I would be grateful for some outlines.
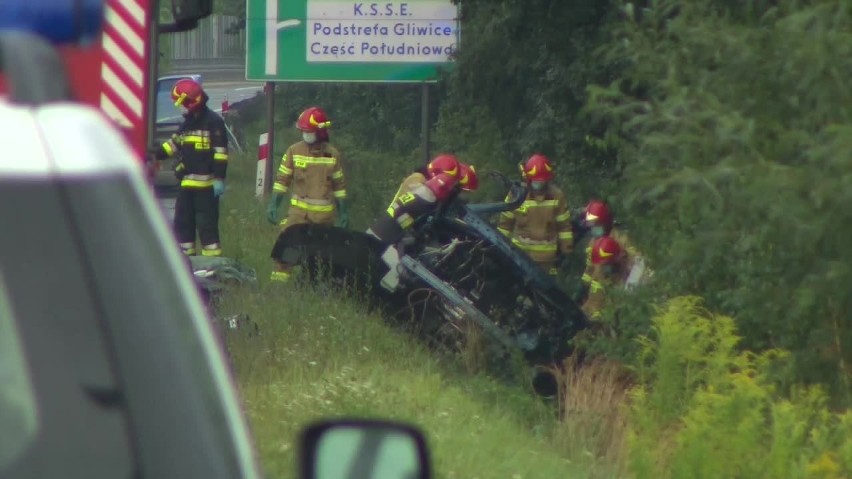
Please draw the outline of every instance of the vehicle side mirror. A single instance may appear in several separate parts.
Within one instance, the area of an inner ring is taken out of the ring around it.
[[[300,478],[305,479],[432,479],[428,449],[423,435],[416,427],[402,423],[378,420],[345,419],[320,421],[305,428],[300,436]]]

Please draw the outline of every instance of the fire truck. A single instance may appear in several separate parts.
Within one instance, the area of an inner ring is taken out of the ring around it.
[[[192,30],[197,27],[198,21],[212,14],[212,0],[69,0],[7,1],[0,1],[0,28],[23,27],[55,42],[67,80],[65,88],[70,99],[96,106],[119,127],[141,161],[146,161],[146,152],[153,141],[155,128],[156,90],[158,74],[158,40],[161,34]],[[25,68],[33,63],[32,54],[23,46],[5,45],[0,51],[0,96],[15,94],[15,90],[24,91],[34,76]],[[57,13],[76,9],[77,22],[56,22]],[[73,35],[83,40],[69,44],[62,40]],[[168,23],[161,23],[160,16],[172,16]],[[54,75],[57,82],[63,75]]]

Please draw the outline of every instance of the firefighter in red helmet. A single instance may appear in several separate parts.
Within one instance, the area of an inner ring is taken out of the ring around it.
[[[605,296],[609,290],[618,286],[629,290],[653,274],[644,267],[644,261],[639,257],[630,254],[624,244],[620,243],[614,236],[598,236],[594,239],[590,248],[590,267],[587,271],[588,275],[589,293],[582,303],[582,310],[592,319],[598,319],[605,304]]]
[[[196,229],[202,246],[201,254],[205,256],[220,256],[222,252],[219,235],[219,198],[224,194],[228,157],[228,143],[223,119],[207,106],[208,97],[199,83],[187,77],[176,82],[172,91],[173,103],[183,111],[184,120],[175,134],[156,151],[157,159],[178,156],[174,171],[181,184],[175,204],[174,229],[182,251],[187,255],[195,255]]]
[[[403,180],[393,198],[392,203],[397,200],[400,196],[412,190],[438,174],[442,173],[446,173],[454,177],[458,176],[461,163],[454,154],[439,154],[424,166],[417,169]]]
[[[552,182],[555,177],[553,163],[543,154],[533,154],[520,168],[523,176],[529,185],[527,198],[517,210],[501,213],[497,229],[510,239],[514,245],[528,254],[535,263],[552,275],[557,275],[557,262],[571,253],[573,246],[573,235],[570,212],[564,193]],[[507,196],[506,201],[511,201]]]
[[[453,154],[442,154],[434,158],[425,168],[425,172],[416,172],[405,179],[387,210],[370,227],[367,232],[388,246],[381,257],[391,268],[381,282],[382,286],[392,291],[396,288],[399,280],[397,265],[399,261],[399,251],[395,248],[418,218],[433,211],[436,206],[449,199],[458,191],[473,191],[479,186],[475,168],[459,161]]]
[[[607,289],[625,283],[630,272],[626,253],[617,240],[610,236],[601,236],[592,241],[590,256],[591,265],[589,281],[590,287],[589,293],[582,305],[582,309],[589,318],[598,319],[605,302],[605,294]]]
[[[591,289],[593,267],[592,258],[592,247],[596,239],[610,236],[615,239],[624,252],[625,262],[632,265],[641,261],[639,253],[631,244],[627,235],[624,230],[616,225],[610,207],[606,202],[599,200],[592,200],[586,206],[583,219],[584,227],[591,233],[591,239],[586,249],[586,267],[582,277],[582,283],[586,289]]]
[[[474,166],[464,163],[460,163],[459,178],[459,185],[462,191],[475,191],[478,187],[478,176]]]
[[[295,125],[302,133],[302,140],[288,147],[279,167],[273,189],[273,196],[267,209],[267,220],[276,225],[278,209],[286,196],[290,195],[288,217],[279,223],[282,231],[291,226],[304,223],[319,224],[333,224],[336,220],[338,226],[348,228],[349,218],[345,178],[341,155],[338,149],[330,144],[328,133],[331,123],[323,110],[317,107],[310,107],[302,112]],[[274,281],[288,281],[293,265],[284,263],[274,257],[273,271],[270,279]]]

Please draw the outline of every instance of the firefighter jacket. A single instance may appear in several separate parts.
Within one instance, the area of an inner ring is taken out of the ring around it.
[[[611,275],[604,275],[602,266],[591,264],[591,241],[586,250],[586,267],[582,277],[582,282],[588,289],[588,295],[582,306],[583,311],[590,317],[594,319],[600,316],[600,312],[604,305],[606,292],[613,287],[620,287],[630,288],[631,283],[638,285],[653,274],[645,265],[644,261],[637,249],[630,242],[625,232],[616,227],[608,234],[620,244],[625,254],[618,263],[616,272]]]
[[[178,161],[175,167],[175,175],[180,180],[182,188],[211,188],[215,179],[225,180],[228,162],[228,147],[225,123],[221,117],[205,105],[201,109],[194,113],[187,114],[184,121],[172,138],[161,146],[168,157],[178,155]]]
[[[584,277],[588,274],[590,286],[589,293],[581,308],[589,318],[595,319],[599,318],[606,301],[606,292],[619,285],[623,286],[628,278],[631,269],[629,256],[625,255],[616,265],[616,271],[610,274],[606,274],[602,265],[591,265]]]
[[[290,205],[307,211],[330,212],[335,210],[336,200],[345,199],[347,195],[344,174],[340,152],[327,142],[311,144],[301,141],[290,146],[282,158],[273,189],[279,193],[291,193]]]
[[[425,183],[427,181],[425,175],[419,172],[414,172],[403,180],[393,198],[392,203],[397,201],[401,195],[412,191],[418,186]]]
[[[408,184],[407,180],[420,173],[411,174],[401,186],[411,186],[411,190],[398,195],[386,210],[386,214],[381,215],[371,226],[368,232],[386,244],[396,244],[411,227],[418,218],[435,210],[435,207],[449,198],[458,185],[459,180],[445,173],[441,173],[429,180],[419,184],[414,183]]]
[[[550,184],[543,194],[534,194],[531,190],[522,205],[515,211],[501,213],[498,225],[498,231],[510,238],[513,244],[522,250],[535,257],[556,256],[558,252],[569,254],[573,247],[573,234],[570,211],[563,193],[558,187]],[[507,196],[506,203],[511,200]]]
[[[625,252],[626,258],[625,260],[628,266],[628,271],[633,266],[634,261],[639,255],[637,250],[630,242],[626,233],[621,229],[614,226],[609,234],[614,239],[619,243]],[[585,265],[585,270],[582,276],[582,282],[586,287],[593,288],[593,276],[592,278],[593,266],[591,260],[592,245],[595,239],[591,239],[585,249],[586,256]],[[601,285],[595,285],[593,289],[600,289]]]

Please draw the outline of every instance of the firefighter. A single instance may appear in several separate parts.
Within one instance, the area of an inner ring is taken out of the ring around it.
[[[389,272],[381,279],[381,285],[391,291],[395,290],[399,282],[398,270],[397,266],[400,260],[400,252],[396,247],[417,218],[434,210],[437,205],[450,198],[458,191],[474,191],[478,186],[478,178],[474,168],[458,161],[454,155],[439,155],[427,167],[427,175],[420,174],[421,178],[431,177],[420,183],[404,181],[387,211],[376,220],[366,232],[387,245],[381,257],[389,267]],[[406,179],[411,179],[417,172]]]
[[[197,81],[186,78],[176,82],[172,92],[173,103],[183,110],[184,120],[176,133],[155,152],[158,159],[176,156],[175,176],[181,182],[175,206],[174,229],[182,251],[186,256],[195,255],[196,229],[202,246],[201,254],[205,256],[222,256],[219,234],[219,200],[225,191],[225,180],[228,161],[228,142],[223,119],[207,106],[208,96]]]
[[[558,274],[557,264],[569,255],[573,248],[573,234],[570,211],[563,192],[552,183],[555,176],[553,165],[547,157],[541,154],[534,154],[520,167],[522,174],[528,185],[527,200],[516,210],[501,213],[497,229],[510,239],[514,245],[529,255],[534,262],[551,275]],[[512,200],[507,196],[506,202]]]
[[[584,226],[590,233],[591,239],[586,249],[586,267],[582,277],[583,286],[587,290],[591,288],[593,266],[592,261],[592,246],[597,238],[612,236],[624,251],[630,264],[644,264],[638,252],[632,245],[623,229],[615,224],[610,208],[603,200],[592,200],[587,205],[584,212]]]
[[[439,154],[425,166],[417,169],[411,174],[404,179],[393,198],[392,203],[398,199],[401,195],[411,191],[418,186],[440,173],[447,173],[454,177],[458,175],[461,164],[455,156],[451,154]]]
[[[267,220],[276,225],[278,209],[286,196],[290,194],[289,206],[287,218],[280,222],[281,232],[294,225],[307,223],[314,224],[335,224],[346,229],[349,224],[349,217],[345,179],[340,152],[329,143],[328,130],[331,124],[323,110],[317,107],[311,107],[301,112],[295,127],[302,131],[302,140],[289,146],[282,159],[273,189],[274,193],[267,210]],[[288,281],[294,266],[275,259],[270,280],[275,281]]]
[[[611,236],[601,236],[593,240],[591,247],[591,266],[589,274],[589,282],[590,286],[589,293],[582,305],[582,309],[587,316],[593,320],[598,319],[605,302],[605,294],[607,290],[620,285],[625,285],[631,272],[631,262],[628,254],[615,238]]]

